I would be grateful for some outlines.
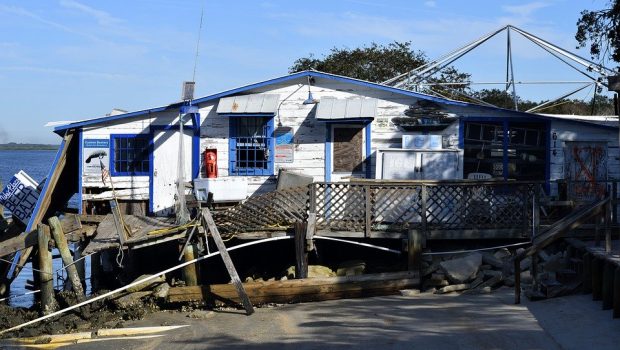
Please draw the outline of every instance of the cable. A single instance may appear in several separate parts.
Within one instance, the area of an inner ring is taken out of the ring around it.
[[[453,251],[435,252],[422,253],[422,255],[428,255],[426,256],[435,255],[460,254],[472,252],[473,252],[498,249],[511,247],[525,245],[532,244],[532,242],[521,242],[523,243],[518,243],[506,245],[492,247],[476,249],[466,250]]]
[[[195,83],[196,68],[199,55],[199,47],[203,23],[204,6],[204,2],[201,8],[201,13],[199,29],[198,37],[197,41],[195,59],[193,71],[192,79]]]

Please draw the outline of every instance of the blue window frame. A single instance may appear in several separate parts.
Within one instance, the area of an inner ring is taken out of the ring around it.
[[[274,133],[274,125],[273,116],[253,116],[242,115],[238,116],[230,116],[229,159],[229,175],[234,176],[263,175],[273,175],[274,171],[274,150],[275,146]]]
[[[110,151],[111,156],[110,163],[110,172],[112,176],[148,176],[150,171],[150,139],[149,135],[141,134],[116,134],[111,136]]]

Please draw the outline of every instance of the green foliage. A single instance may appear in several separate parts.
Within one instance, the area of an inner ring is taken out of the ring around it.
[[[0,144],[0,150],[56,150],[58,149],[58,145],[41,144],[28,144],[16,143],[13,142],[5,144]]]
[[[591,57],[595,59],[603,59],[610,58],[616,62],[620,62],[620,5],[619,0],[611,0],[608,4],[607,8],[596,11],[591,11],[585,10],[581,12],[581,16],[577,22],[577,31],[575,37],[579,44],[578,48],[589,45]]]

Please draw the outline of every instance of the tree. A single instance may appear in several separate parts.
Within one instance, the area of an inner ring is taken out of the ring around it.
[[[399,42],[395,41],[386,45],[382,45],[375,43],[359,48],[332,48],[329,54],[320,59],[311,54],[307,57],[297,59],[289,69],[289,73],[293,73],[311,69],[373,82],[382,82],[412,70],[428,62],[425,52],[413,50],[410,42]],[[461,82],[469,80],[470,74],[460,72],[453,67],[445,67],[436,77],[427,79],[428,82]],[[451,86],[433,86],[434,91],[451,98],[456,98],[460,94],[455,94],[452,90],[464,92],[469,86],[460,84]],[[430,87],[425,86],[421,92],[429,92]]]
[[[579,44],[578,48],[589,45],[591,55],[593,59],[603,59],[610,58],[616,62],[620,62],[620,4],[619,0],[610,0],[608,4],[608,8],[596,11],[591,11],[585,10],[581,12],[581,16],[577,22],[577,31],[575,37]]]

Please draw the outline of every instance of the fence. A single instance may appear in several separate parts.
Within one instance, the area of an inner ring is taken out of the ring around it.
[[[529,182],[482,182],[478,181],[389,183],[368,181],[361,183],[314,183],[306,187],[282,190],[252,197],[237,207],[216,214],[216,221],[223,231],[230,233],[258,231],[289,227],[296,222],[306,220],[308,213],[316,213],[316,230],[336,232],[340,231],[357,232],[369,238],[372,232],[402,232],[407,229],[434,230],[488,230],[509,229],[528,234],[537,224],[537,200],[539,183]]]

